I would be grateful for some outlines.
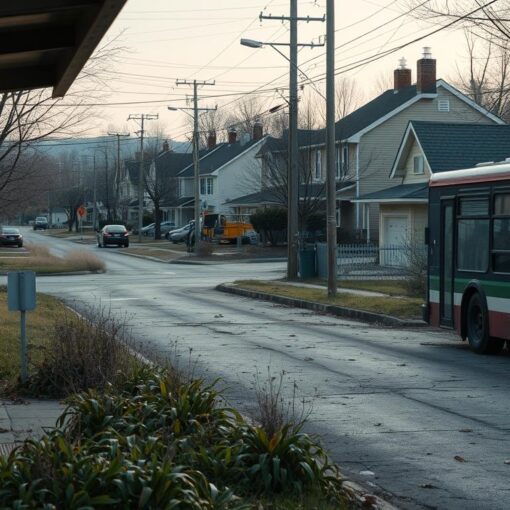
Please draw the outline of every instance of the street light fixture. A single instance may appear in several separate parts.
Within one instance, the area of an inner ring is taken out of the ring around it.
[[[297,0],[291,0],[291,17],[282,16],[280,21],[291,20],[291,36],[290,43],[283,43],[263,42],[244,38],[240,39],[240,44],[250,48],[258,49],[268,46],[272,48],[290,63],[289,78],[289,158],[287,183],[288,181],[288,201],[287,206],[288,210],[287,233],[287,278],[291,280],[297,278],[298,268],[297,252],[298,248],[298,216],[299,198],[298,137],[298,118],[297,47],[309,47],[324,46],[324,44],[297,44],[297,23],[300,19],[297,15]],[[290,46],[290,58],[280,51],[276,46]],[[311,18],[302,18],[308,22]],[[261,15],[261,20],[267,17]],[[325,19],[318,19],[319,22]]]

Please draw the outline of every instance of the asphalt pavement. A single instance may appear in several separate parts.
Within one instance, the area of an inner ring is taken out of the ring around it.
[[[285,370],[288,394],[292,393],[292,381],[298,384],[298,392],[313,404],[306,431],[318,434],[333,458],[350,477],[367,485],[400,508],[481,509],[505,509],[509,507],[510,448],[506,434],[510,426],[510,400],[507,381],[510,370],[509,354],[491,357],[473,355],[451,332],[431,329],[407,330],[387,329],[220,293],[213,289],[219,283],[250,278],[268,279],[281,277],[285,271],[282,263],[249,264],[235,263],[201,266],[172,265],[128,257],[118,248],[97,249],[93,246],[79,246],[83,250],[91,250],[106,262],[107,273],[102,275],[40,277],[37,282],[38,290],[56,295],[78,306],[85,304],[102,304],[129,318],[135,335],[148,349],[162,354],[175,352],[175,341],[185,364],[189,351],[196,362],[196,371],[212,378],[221,377],[230,402],[248,413],[255,409],[255,373],[263,382],[269,366],[273,376]],[[76,244],[27,231],[26,239],[50,244],[60,252],[76,249]]]

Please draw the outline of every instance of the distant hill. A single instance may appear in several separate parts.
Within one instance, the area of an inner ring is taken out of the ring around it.
[[[70,152],[79,157],[86,155],[92,155],[98,149],[104,149],[106,146],[112,154],[117,152],[117,137],[103,136],[88,138],[58,139],[45,140],[32,144],[32,147],[44,153],[57,158],[62,155]],[[121,158],[128,158],[134,155],[140,149],[140,140],[136,137],[121,138],[120,146],[121,148]],[[176,152],[191,152],[191,144],[184,142],[168,140],[170,147]],[[147,137],[145,140],[146,147],[150,145],[154,144],[154,138]],[[162,147],[162,140],[158,141]]]

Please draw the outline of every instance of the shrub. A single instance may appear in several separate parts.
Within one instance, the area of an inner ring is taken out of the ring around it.
[[[343,494],[338,473],[316,441],[296,427],[286,424],[270,436],[260,427],[249,424],[234,410],[221,405],[221,396],[214,384],[208,385],[198,379],[187,383],[177,378],[170,370],[143,366],[117,380],[116,385],[107,384],[103,391],[91,390],[72,397],[66,410],[57,423],[61,430],[49,433],[41,441],[28,441],[6,458],[0,458],[0,508],[63,508],[72,509],[108,506],[112,508],[177,508],[221,510],[254,508],[240,501],[228,487],[234,487],[239,494],[251,498],[255,493],[271,499],[276,494],[290,494],[294,497],[312,492],[327,500],[341,502]]]
[[[250,222],[257,233],[264,235],[265,239],[274,247],[277,243],[278,238],[287,226],[287,211],[282,208],[267,208],[265,209],[261,209],[250,216]]]
[[[407,259],[406,276],[404,282],[404,286],[408,295],[411,296],[426,299],[427,260],[427,251],[426,246],[415,241],[407,241],[405,244],[405,251]]]
[[[109,383],[115,382],[121,374],[131,374],[140,363],[133,354],[133,344],[126,321],[115,318],[109,311],[99,307],[93,307],[86,311],[88,318],[69,311],[56,320],[51,340],[44,348],[44,361],[35,367],[35,371],[28,381],[28,387],[33,393],[61,397],[92,388],[102,389]]]

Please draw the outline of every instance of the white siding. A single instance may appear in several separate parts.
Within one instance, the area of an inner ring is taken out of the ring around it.
[[[415,184],[424,182],[428,182],[431,174],[430,168],[421,150],[418,143],[414,140],[408,155],[405,165],[405,174],[404,178],[402,182],[405,184]],[[424,174],[414,174],[414,156],[423,156],[424,158]],[[399,182],[395,179],[394,179],[395,183]]]

